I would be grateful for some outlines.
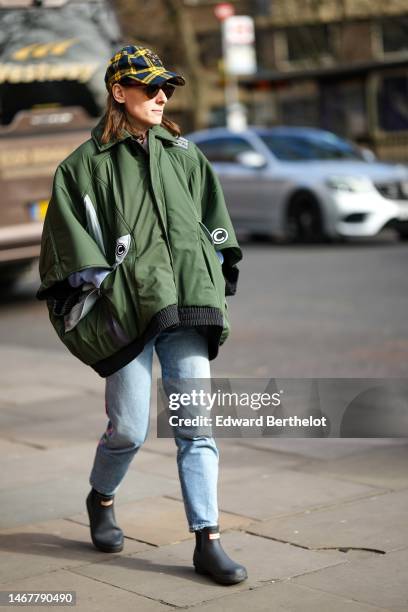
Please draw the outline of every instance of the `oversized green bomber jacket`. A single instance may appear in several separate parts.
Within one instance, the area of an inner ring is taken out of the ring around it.
[[[102,121],[92,130],[92,136],[59,165],[55,174],[52,195],[44,223],[39,267],[41,284],[36,297],[47,301],[50,320],[58,335],[69,351],[105,378],[128,363],[141,352],[147,341],[164,329],[180,326],[197,326],[197,330],[208,338],[209,360],[214,359],[230,332],[226,296],[235,294],[239,271],[236,265],[243,257],[228,212],[219,181],[207,159],[193,142],[174,136],[162,126],[154,126],[148,130],[149,155],[127,131],[120,140],[101,144]],[[67,281],[69,274],[94,267],[110,270],[99,288],[87,283],[75,289]],[[221,250],[224,257],[222,266],[215,250]]]

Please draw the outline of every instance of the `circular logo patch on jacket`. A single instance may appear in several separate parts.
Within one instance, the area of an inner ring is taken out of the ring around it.
[[[228,238],[228,233],[226,229],[222,228],[218,228],[214,229],[211,235],[215,244],[220,244],[225,242]]]
[[[122,243],[118,243],[116,247],[116,255],[120,257],[121,256],[123,256],[126,252],[126,245]]]
[[[130,236],[131,235],[127,234],[116,239],[115,252],[116,260],[116,264],[121,264],[124,259],[129,251],[130,243]]]

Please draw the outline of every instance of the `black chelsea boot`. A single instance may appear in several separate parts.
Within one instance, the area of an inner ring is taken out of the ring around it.
[[[100,493],[92,488],[86,500],[86,504],[90,522],[90,528],[92,541],[95,547],[101,551],[110,553],[122,551],[124,542],[122,530],[118,527],[116,523],[113,504],[114,496],[107,496]]]
[[[196,540],[196,544],[193,557],[193,563],[197,573],[211,576],[215,582],[225,585],[230,585],[239,583],[247,578],[247,572],[245,567],[234,562],[226,553],[223,549],[220,540],[219,525],[207,527],[195,532]]]

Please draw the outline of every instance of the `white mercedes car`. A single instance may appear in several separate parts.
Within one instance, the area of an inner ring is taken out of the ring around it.
[[[374,236],[386,227],[394,228],[402,240],[408,240],[408,168],[403,165],[379,162],[371,152],[362,149],[330,132],[312,128],[284,127],[265,128],[254,126],[238,133],[224,128],[214,128],[188,134],[187,138],[195,142],[211,162],[221,181],[229,210],[236,231],[259,235],[269,235],[282,239],[297,241],[314,241],[327,238]]]

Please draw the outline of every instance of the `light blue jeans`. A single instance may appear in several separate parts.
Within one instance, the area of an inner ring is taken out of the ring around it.
[[[108,495],[115,494],[134,456],[144,443],[149,429],[149,414],[151,393],[153,351],[155,347],[160,362],[164,389],[166,389],[166,379],[211,378],[207,341],[194,327],[178,327],[159,333],[145,345],[144,349],[135,359],[106,379],[105,395],[108,420],[107,427],[98,444],[89,481],[92,487],[101,493]],[[177,449],[177,464],[183,500],[190,532],[218,524],[218,514],[217,491],[219,454],[214,438],[202,436],[188,436],[185,429],[180,430],[176,427],[174,432]]]

